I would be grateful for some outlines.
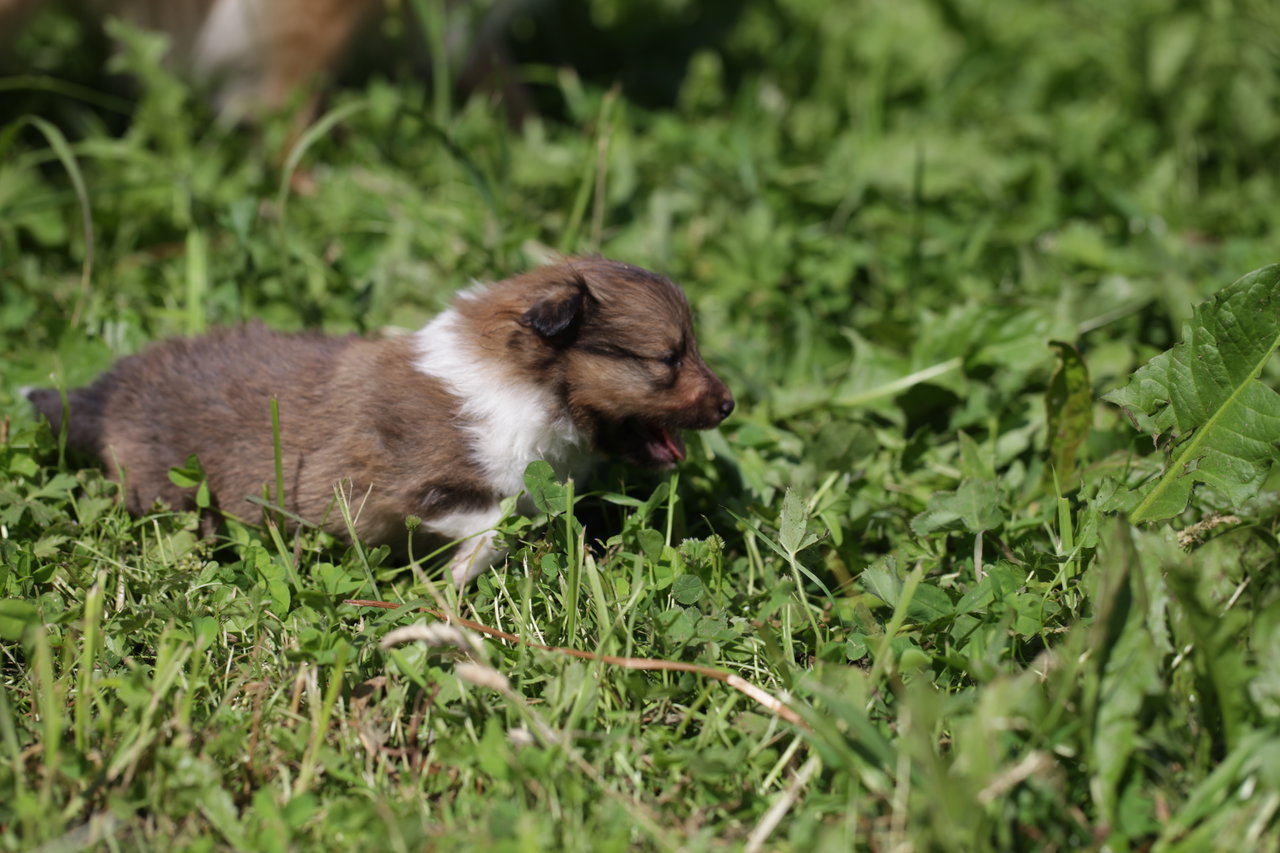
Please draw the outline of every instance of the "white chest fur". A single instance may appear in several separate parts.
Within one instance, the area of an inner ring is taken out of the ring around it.
[[[449,308],[415,335],[418,355],[414,367],[437,380],[462,401],[459,427],[469,432],[475,455],[492,489],[507,497],[523,490],[523,473],[528,464],[539,459],[550,463],[561,478],[582,473],[589,458],[583,437],[550,392],[519,377],[501,363],[502,352],[487,352],[479,342],[472,341],[461,331],[458,313]]]

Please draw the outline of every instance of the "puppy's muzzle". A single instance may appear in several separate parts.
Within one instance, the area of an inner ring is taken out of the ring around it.
[[[707,385],[698,407],[702,414],[700,419],[704,422],[696,428],[702,429],[713,428],[725,420],[735,409],[735,400],[725,384],[713,373],[707,370]]]
[[[726,388],[719,404],[718,414],[721,421],[727,418],[735,409],[735,402],[731,394]]]

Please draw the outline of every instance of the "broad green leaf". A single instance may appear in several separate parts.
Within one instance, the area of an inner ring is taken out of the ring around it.
[[[276,616],[283,616],[288,613],[291,601],[291,592],[288,583],[285,568],[275,561],[265,549],[258,549],[254,556],[254,564],[259,576],[258,586],[263,589],[271,600]]]
[[[696,603],[702,598],[705,591],[705,587],[698,575],[686,574],[676,578],[672,586],[672,594],[678,603],[688,606]]]
[[[931,622],[951,616],[955,609],[949,597],[945,591],[927,583],[921,583],[916,589],[908,614],[911,619],[926,622]]]
[[[196,488],[195,502],[197,507],[204,509],[210,507],[210,497],[207,477],[197,456],[193,454],[188,456],[185,465],[181,467],[171,467],[168,472],[168,477],[172,483],[183,488]]]
[[[794,555],[815,542],[819,537],[807,531],[809,514],[804,502],[790,489],[786,489],[779,520],[779,543],[788,554]]]
[[[33,626],[40,623],[40,616],[35,606],[31,602],[15,599],[0,600],[0,639],[9,642],[16,642],[22,638],[28,626]]]
[[[536,460],[529,464],[524,473],[524,483],[535,506],[541,512],[554,515],[565,512],[565,487],[557,481],[554,469],[548,462]]]
[[[893,560],[889,558],[879,564],[870,566],[863,571],[859,577],[860,583],[870,592],[891,607],[895,607],[901,595],[904,583],[902,579],[895,570]]]
[[[637,538],[645,557],[655,563],[661,560],[665,545],[665,541],[662,532],[649,528],[643,528],[637,532]]]
[[[956,491],[936,493],[928,502],[925,511],[912,518],[911,527],[918,536],[925,536],[937,531],[954,527],[958,523],[971,532],[975,533],[991,529],[1004,523],[1006,516],[999,504],[1001,494],[997,482],[993,480],[965,479]]]
[[[1277,444],[1280,440],[1280,395],[1256,379],[1280,343],[1280,265],[1271,265],[1245,276],[1196,307],[1191,321],[1184,329],[1183,341],[1135,372],[1127,385],[1103,397],[1127,410],[1137,427],[1149,432],[1167,449],[1168,461],[1160,477],[1138,486],[1141,498],[1128,517],[1134,523],[1167,519],[1184,511],[1195,483],[1206,483],[1236,505],[1256,494],[1277,456]]]
[[[182,488],[189,488],[196,487],[205,476],[201,465],[196,455],[188,455],[185,465],[181,467],[171,467],[168,472],[169,481]]]
[[[61,545],[67,541],[70,537],[58,534],[52,534],[41,537],[34,545],[31,552],[37,557],[43,559],[51,559],[57,554]]]
[[[668,642],[678,645],[682,645],[689,642],[693,637],[699,615],[696,609],[676,608],[663,615],[664,620],[665,636]]]
[[[964,477],[991,480],[996,477],[996,471],[993,447],[989,444],[980,444],[973,439],[963,430],[956,434],[960,453],[960,469]]]
[[[9,473],[29,478],[34,477],[39,470],[39,465],[32,457],[23,455],[13,457],[9,462],[8,467]]]
[[[1045,394],[1045,405],[1047,421],[1049,460],[1058,480],[1059,487],[1064,493],[1074,488],[1077,451],[1092,425],[1093,397],[1087,368],[1077,349],[1071,344],[1060,341],[1051,341],[1049,345],[1057,351],[1057,364]],[[1046,478],[1052,477],[1054,473],[1046,472]]]

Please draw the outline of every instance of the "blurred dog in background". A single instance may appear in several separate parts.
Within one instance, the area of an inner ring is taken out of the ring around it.
[[[213,104],[223,119],[236,120],[290,105],[298,95],[312,96],[340,70],[356,43],[376,38],[378,19],[391,12],[410,13],[398,0],[62,0],[63,5],[97,22],[113,16],[141,28],[164,33],[171,40],[167,64],[212,91]],[[500,74],[512,64],[506,58],[503,34],[514,2],[499,1],[489,4],[472,4],[479,22],[463,39],[453,32],[444,34],[450,52],[459,57],[458,85],[463,91],[493,85],[501,89],[508,112],[517,123],[524,111],[524,100],[511,75]],[[0,57],[40,7],[55,4],[55,0],[0,0]],[[409,62],[426,71],[427,50],[419,31],[408,39]],[[304,104],[305,114],[314,111],[314,97]]]

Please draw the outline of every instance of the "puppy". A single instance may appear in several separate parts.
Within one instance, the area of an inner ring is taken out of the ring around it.
[[[118,16],[134,25],[166,34],[171,42],[166,64],[211,89],[214,107],[225,120],[234,121],[286,107],[300,92],[308,96],[300,112],[303,125],[313,116],[317,101],[316,84],[334,77],[354,54],[385,55],[389,47],[421,77],[427,72],[429,55],[414,21],[407,36],[389,46],[378,41],[376,25],[400,5],[381,0],[65,0],[62,4],[93,21]],[[513,124],[518,122],[531,108],[505,44],[505,32],[512,18],[531,3],[515,0],[478,4],[450,0],[449,61],[454,65],[461,93],[493,88],[500,92]],[[52,0],[0,0],[0,67],[11,64],[8,47],[28,19]]]
[[[216,106],[223,115],[233,119],[261,110],[283,107],[296,91],[333,72],[342,61],[348,42],[380,4],[380,0],[76,0],[70,7],[98,20],[115,14],[138,26],[166,33],[172,42],[168,63],[199,81],[216,84]],[[0,48],[11,35],[48,0],[0,0]]]
[[[226,329],[200,338],[168,340],[121,361],[90,386],[67,393],[68,446],[100,457],[121,485],[128,510],[141,515],[158,500],[177,508],[194,508],[193,491],[172,484],[167,473],[196,453],[206,473],[211,501],[221,512],[252,520],[262,511],[247,498],[274,492],[276,480],[269,400],[278,399],[284,483],[283,505],[290,513],[345,537],[345,523],[334,509],[336,486],[350,503],[359,537],[372,544],[406,544],[406,516],[418,515],[426,532],[445,540],[465,539],[450,563],[453,579],[462,586],[503,556],[493,543],[502,499],[522,491],[525,466],[541,458],[563,477],[581,473],[595,450],[657,469],[672,467],[686,455],[679,430],[714,428],[734,410],[734,397],[699,355],[686,298],[672,280],[611,259],[576,259],[459,293],[449,308],[415,334],[382,340],[277,333],[256,325]],[[62,399],[53,388],[27,394],[56,431],[61,428]]]

